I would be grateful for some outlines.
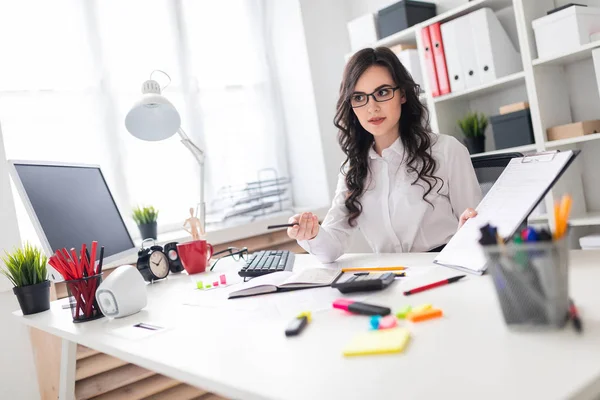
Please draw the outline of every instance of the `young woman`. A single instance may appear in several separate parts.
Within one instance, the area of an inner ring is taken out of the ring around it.
[[[354,55],[348,62],[343,75],[334,123],[339,130],[339,143],[347,157],[342,166],[331,208],[320,227],[316,216],[311,213],[298,214],[290,218],[289,222],[299,224],[288,229],[289,237],[297,240],[302,247],[323,262],[333,262],[344,253],[353,230],[359,228],[375,253],[440,251],[465,221],[477,213],[472,209],[481,201],[481,193],[468,151],[455,137],[433,134],[430,129],[427,110],[419,99],[419,87],[392,51],[387,48],[363,49]]]

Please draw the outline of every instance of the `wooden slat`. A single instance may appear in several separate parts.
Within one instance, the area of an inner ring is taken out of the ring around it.
[[[207,392],[192,386],[183,383],[174,387],[156,394],[148,397],[143,400],[192,400],[200,397],[205,394],[210,394]]]
[[[213,393],[207,393],[205,394],[200,396],[192,400],[227,400],[227,398],[225,398]]]
[[[155,373],[132,364],[129,364],[124,366],[84,379],[76,383],[75,396],[76,400],[84,399],[88,399],[123,387],[155,375]]]
[[[111,370],[122,366],[129,363],[102,353],[100,353],[93,356],[78,361],[76,367],[76,381],[77,381]]]
[[[30,328],[30,336],[37,374],[41,400],[56,400],[58,397],[60,376],[61,358],[61,338],[35,328]]]
[[[76,359],[79,360],[98,354],[99,352],[93,349],[80,345],[78,345],[77,350],[77,354]]]
[[[94,398],[94,400],[139,400],[164,391],[180,384],[178,381],[161,375],[155,375],[127,386],[107,393]]]

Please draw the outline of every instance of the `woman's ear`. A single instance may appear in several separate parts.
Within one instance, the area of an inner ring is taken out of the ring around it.
[[[403,90],[401,90],[400,93],[401,95],[400,100],[400,104],[405,104],[407,100],[406,96],[406,92]]]

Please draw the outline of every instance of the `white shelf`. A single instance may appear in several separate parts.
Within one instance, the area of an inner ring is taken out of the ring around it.
[[[532,145],[527,145],[510,148],[503,149],[490,151],[471,155],[471,158],[475,158],[485,156],[497,154],[507,153],[514,152],[524,152],[535,151],[537,148],[535,144],[530,144]]]
[[[600,41],[596,41],[580,47],[579,49],[549,57],[535,59],[531,62],[534,66],[547,65],[563,65],[593,57],[592,56],[592,50],[596,48],[600,47]]]
[[[592,134],[581,136],[570,138],[555,140],[550,141],[546,141],[545,146],[548,148],[560,147],[560,146],[578,143],[596,140],[600,139],[600,132]]]
[[[569,225],[574,226],[591,226],[600,225],[600,212],[589,212],[584,215],[577,217],[571,217],[569,220]],[[528,219],[529,223],[538,222],[548,222],[548,214],[542,214]]]
[[[484,7],[491,7],[494,11],[508,7],[512,5],[512,0],[474,0],[453,9],[437,15],[432,18],[401,31],[377,41],[366,47],[388,47],[400,44],[416,44],[416,36],[422,27],[430,25],[439,22],[446,22],[477,10]],[[345,58],[346,62],[356,51],[346,54]]]
[[[459,92],[448,94],[434,98],[434,103],[439,103],[455,99],[468,100],[478,97],[500,90],[506,89],[525,84],[525,75],[523,71],[497,79],[496,81],[473,88]]]

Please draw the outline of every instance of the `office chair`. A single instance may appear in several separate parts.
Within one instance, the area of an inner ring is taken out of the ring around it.
[[[482,156],[478,157],[476,156],[472,158],[472,163],[484,198],[501,174],[512,158],[523,157],[523,153],[513,152],[506,153]]]

